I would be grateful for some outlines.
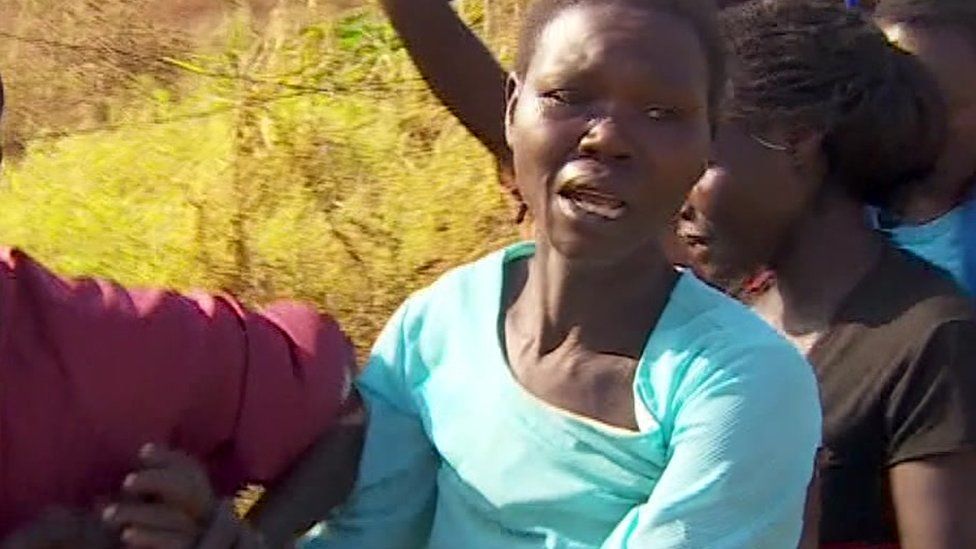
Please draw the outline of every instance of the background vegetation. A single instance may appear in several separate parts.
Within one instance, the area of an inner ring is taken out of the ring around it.
[[[19,246],[64,274],[110,276],[126,284],[230,290],[251,304],[282,296],[310,300],[337,315],[362,351],[400,301],[447,269],[477,257],[515,237],[510,204],[497,186],[491,159],[427,91],[397,39],[375,7],[336,0],[3,0],[0,10],[0,66],[9,94],[3,137],[7,158],[0,184],[0,243]],[[522,8],[516,0],[466,0],[457,7],[505,60],[511,53],[511,30]]]

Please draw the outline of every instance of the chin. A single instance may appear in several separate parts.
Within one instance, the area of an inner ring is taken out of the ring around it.
[[[616,265],[621,262],[631,260],[636,254],[661,253],[656,241],[650,237],[641,241],[634,240],[626,242],[621,242],[617,239],[605,239],[575,235],[567,235],[556,238],[548,238],[546,243],[550,249],[569,261],[583,265],[591,265],[595,267]]]

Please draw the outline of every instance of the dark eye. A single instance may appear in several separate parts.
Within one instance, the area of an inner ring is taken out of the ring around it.
[[[654,105],[647,107],[644,111],[651,120],[665,120],[670,119],[677,115],[677,109],[670,107],[658,105]]]
[[[543,93],[542,98],[549,103],[559,105],[572,105],[581,103],[585,101],[584,95],[580,92],[576,90],[566,89],[558,89]]]

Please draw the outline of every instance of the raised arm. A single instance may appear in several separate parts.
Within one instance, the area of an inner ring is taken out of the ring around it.
[[[797,546],[800,541],[804,508],[820,437],[820,412],[817,389],[811,369],[792,350],[779,347],[755,350],[750,355],[730,358],[721,368],[701,372],[699,384],[683,399],[672,429],[671,457],[648,502],[633,509],[603,544],[604,549],[707,547],[711,549],[778,549]]]
[[[511,157],[504,135],[505,86],[506,74],[493,55],[471,30],[462,22],[447,0],[380,0],[380,4],[404,42],[412,59],[435,94],[475,137],[496,157],[503,171],[510,171]]]

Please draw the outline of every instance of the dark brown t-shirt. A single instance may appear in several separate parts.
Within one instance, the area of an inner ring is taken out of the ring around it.
[[[886,470],[899,463],[976,447],[976,322],[971,301],[943,272],[912,256],[888,247],[873,270],[847,298],[834,327],[812,349],[809,357],[820,383],[825,418],[824,435],[823,503],[820,539],[824,542],[896,542],[897,534]]]

